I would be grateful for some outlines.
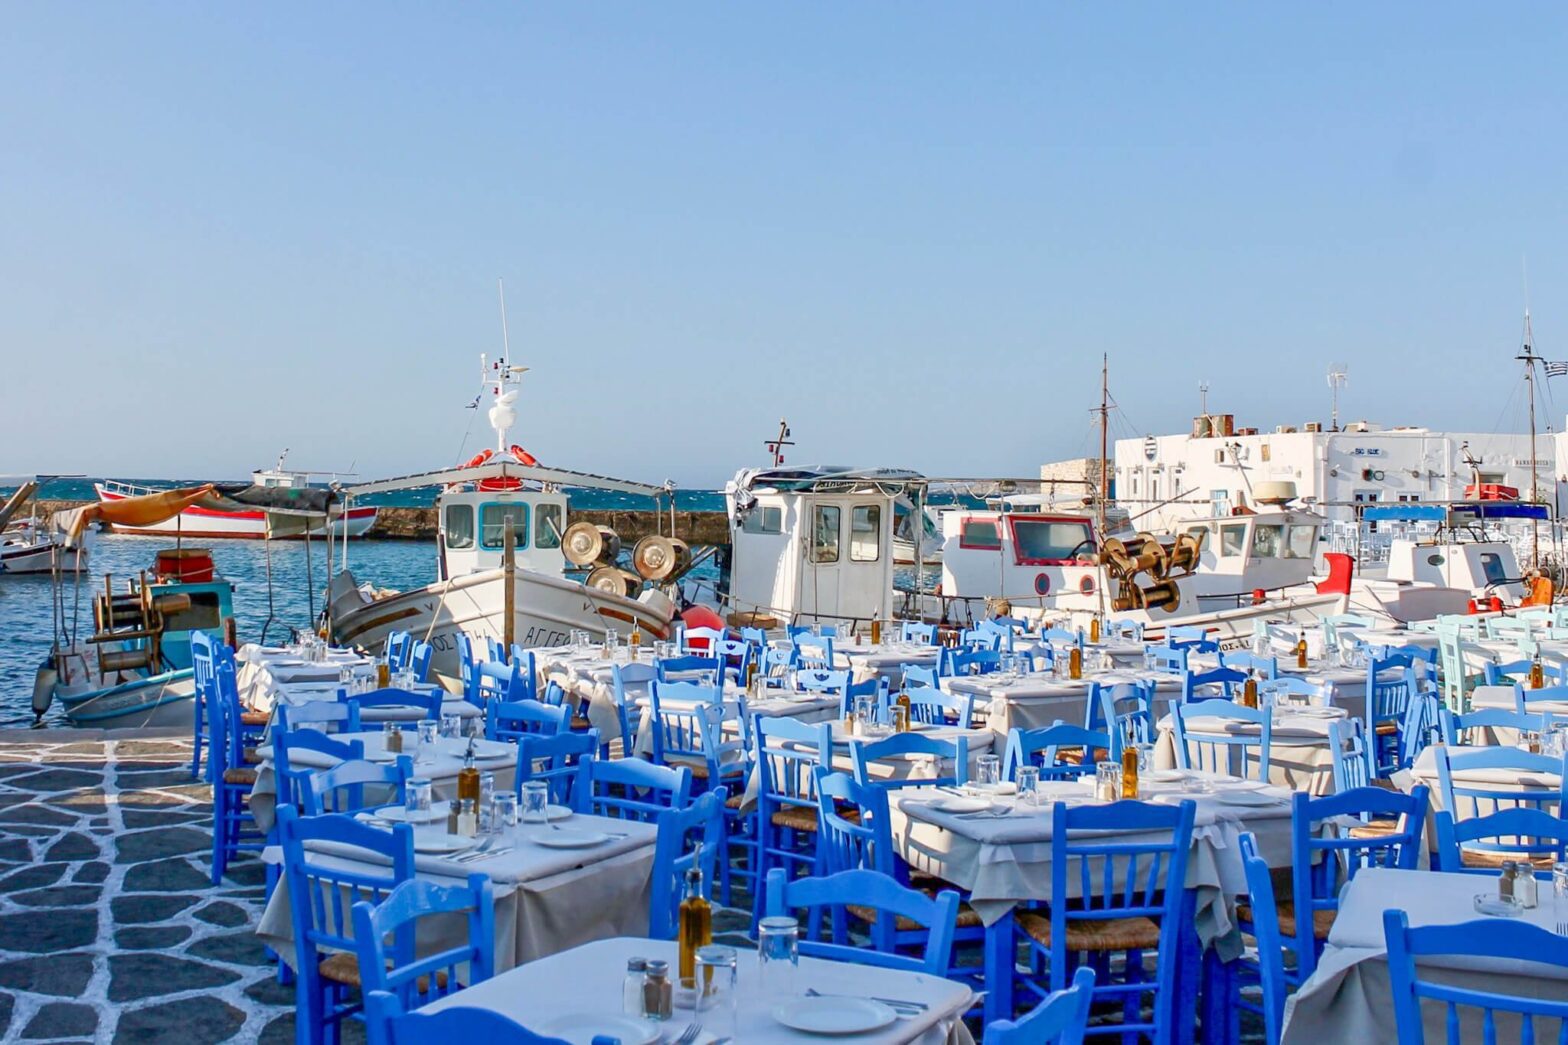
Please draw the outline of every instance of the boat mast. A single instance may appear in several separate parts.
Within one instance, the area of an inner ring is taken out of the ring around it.
[[[1531,503],[1539,503],[1539,490],[1536,445],[1537,438],[1534,387],[1534,375],[1537,358],[1533,352],[1530,310],[1526,307],[1524,315],[1523,352],[1515,358],[1524,363],[1529,415],[1531,490],[1530,497]],[[1532,565],[1539,569],[1539,532],[1538,521],[1532,519]]]
[[[784,462],[783,447],[796,445],[790,439],[791,433],[786,419],[781,418],[779,425],[779,435],[773,440],[764,442],[765,448],[772,457],[772,466],[777,467]]]
[[[1105,537],[1106,515],[1106,498],[1108,494],[1108,354],[1102,354],[1102,389],[1101,402],[1098,410],[1100,426],[1100,449],[1097,504],[1098,516],[1097,521],[1099,540],[1103,542]]]

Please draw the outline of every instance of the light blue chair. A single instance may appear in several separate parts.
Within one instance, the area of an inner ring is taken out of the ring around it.
[[[1110,619],[1105,622],[1103,634],[1125,640],[1131,640],[1141,643],[1144,638],[1144,625],[1142,621],[1130,619]]]
[[[1176,758],[1179,768],[1234,775],[1264,783],[1270,782],[1273,715],[1268,709],[1246,707],[1227,700],[1212,699],[1175,705],[1172,709]],[[1191,722],[1206,718],[1257,726],[1257,732],[1192,727]]]
[[[908,621],[902,623],[900,634],[901,641],[908,643],[921,643],[933,646],[937,645],[937,625]]]
[[[609,761],[595,758],[583,760],[578,767],[579,777],[571,786],[575,812],[652,823],[665,810],[685,808],[690,802],[692,777],[690,767],[660,766],[632,758]]]
[[[384,648],[385,658],[390,670],[394,674],[409,667],[414,641],[410,633],[403,631],[393,631],[388,633]]]
[[[678,909],[683,896],[684,875],[692,866],[698,867],[710,892],[714,888],[715,870],[719,856],[724,850],[724,823],[722,811],[727,795],[723,787],[705,793],[683,808],[671,808],[660,811],[656,818],[657,834],[651,883],[649,917],[649,936],[654,939],[676,940],[678,929]]]
[[[1206,984],[1203,1023],[1205,1041],[1232,1043],[1240,1041],[1238,1011],[1252,1012],[1261,1018],[1264,1031],[1262,1040],[1269,1045],[1280,1042],[1288,984],[1292,982],[1285,967],[1278,908],[1270,867],[1258,853],[1257,837],[1250,831],[1239,835],[1239,849],[1247,890],[1246,904],[1238,906],[1238,920],[1242,933],[1253,936],[1257,948],[1229,961],[1220,960],[1217,949],[1208,949],[1204,955]],[[1255,1003],[1243,988],[1252,983],[1259,987],[1260,1001]]]
[[[1145,647],[1145,663],[1147,668],[1152,671],[1185,679],[1188,674],[1189,649],[1168,645],[1157,645]]]
[[[877,947],[865,948],[830,940],[802,938],[798,945],[800,955],[921,973],[941,978],[947,974],[947,957],[951,951],[959,902],[958,893],[945,888],[934,897],[900,885],[893,877],[872,870],[849,870],[821,877],[790,879],[783,868],[772,868],[766,878],[766,916],[784,916],[799,910],[842,910],[853,906],[857,911],[874,912],[873,927],[889,926],[900,918],[929,928],[922,959]]]
[[[651,685],[656,677],[655,668],[645,664],[614,664],[611,668],[611,681],[616,713],[621,735],[621,757],[629,757],[637,748],[637,739],[642,720],[642,711],[636,704],[636,692],[651,692]],[[601,754],[608,759],[610,754],[607,737]]]
[[[944,649],[939,656],[939,673],[945,677],[953,677],[991,674],[1000,670],[1000,653],[994,650],[980,649]]]
[[[650,727],[652,731],[652,761],[661,765],[678,763],[702,765],[705,761],[703,727],[700,709],[722,703],[722,691],[718,686],[686,682],[662,682],[655,679],[650,690]]]
[[[1565,758],[1531,753],[1512,747],[1453,748],[1446,746],[1434,749],[1442,807],[1460,821],[1517,808],[1531,808],[1560,816],[1564,810],[1565,786]],[[1487,770],[1501,770],[1516,779],[1508,783],[1477,780],[1466,774]],[[1552,787],[1545,778],[1557,775],[1560,784]]]
[[[1243,686],[1248,677],[1246,672],[1227,667],[1220,667],[1202,672],[1187,671],[1182,677],[1181,703],[1187,703],[1212,697],[1222,697],[1227,700],[1233,700],[1238,694],[1238,687]]]
[[[573,1045],[564,1039],[538,1035],[508,1017],[489,1009],[474,1007],[454,1006],[431,1013],[420,1012],[404,1013],[395,995],[387,992],[373,992],[366,998],[366,1019],[369,1026],[369,1045],[451,1045],[455,1042],[504,1043],[508,1045]],[[590,1045],[621,1045],[620,1039],[601,1035],[593,1037]]]
[[[1445,707],[1440,707],[1438,713],[1443,742],[1450,746],[1484,746],[1491,742],[1483,731],[1494,729],[1541,732],[1545,730],[1548,716],[1503,708],[1483,708],[1464,714],[1458,714]]]
[[[893,733],[883,739],[850,745],[855,780],[859,785],[884,788],[962,786],[968,782],[968,737],[962,736],[946,739],[928,736],[917,732]],[[895,778],[878,777],[871,768],[878,761],[889,759],[906,759],[914,756],[922,756],[939,760],[939,765],[952,765],[952,772],[939,772],[933,776]]]
[[[909,700],[911,722],[931,726],[955,725],[963,729],[971,728],[973,714],[974,698],[973,694],[953,694],[923,687],[908,687],[903,695]],[[949,715],[955,720],[949,723]]]
[[[675,657],[659,659],[655,664],[656,681],[666,683],[677,681],[713,686],[722,690],[723,670],[723,657],[699,654],[683,654]]]
[[[1221,652],[1220,656],[1220,666],[1256,676],[1261,679],[1271,680],[1278,677],[1278,658],[1271,656],[1259,656],[1245,650]]]
[[[1526,922],[1492,918],[1447,925],[1410,928],[1407,915],[1399,909],[1384,912],[1385,941],[1399,1045],[1422,1045],[1426,1041],[1422,1015],[1423,1003],[1442,1007],[1451,1045],[1461,1042],[1460,1026],[1480,1027],[1487,1043],[1497,1040],[1496,1026],[1498,1013],[1515,1013],[1533,1032],[1523,1041],[1533,1041],[1535,1021],[1568,1025],[1568,1000],[1541,997],[1536,993],[1516,997],[1422,978],[1417,958],[1446,955],[1461,956],[1466,963],[1481,958],[1530,961],[1568,969],[1568,939]]]
[[[423,713],[421,717],[433,721],[440,721],[443,695],[438,691],[429,693],[417,693],[394,688],[388,688],[362,694],[350,695],[343,690],[339,691],[339,701],[346,704],[351,710],[351,719],[355,725],[362,728],[365,710],[379,708],[415,709]]]
[[[351,909],[362,995],[384,991],[396,997],[406,1012],[490,978],[494,966],[495,924],[492,888],[488,875],[471,873],[463,886],[443,885],[421,880],[405,881],[394,888],[379,904],[359,900]],[[467,938],[461,944],[415,957],[414,932],[419,919],[461,915],[467,920]]]
[[[1495,876],[1503,860],[1512,860],[1532,867],[1536,878],[1551,881],[1553,865],[1565,860],[1565,844],[1568,840],[1568,821],[1533,807],[1517,807],[1456,822],[1451,812],[1442,809],[1435,814],[1437,841],[1434,862],[1436,871],[1465,872]],[[1483,842],[1479,847],[1468,843]]]
[[[820,637],[807,634],[794,637],[795,667],[803,669],[831,670],[835,667],[834,638],[825,635]]]
[[[1095,980],[1094,970],[1085,966],[1075,972],[1072,986],[1049,995],[1028,1013],[1014,1020],[998,1020],[986,1025],[982,1045],[1079,1045],[1083,1042]]]
[[[1154,744],[1157,738],[1157,728],[1153,710],[1155,687],[1151,680],[1129,682],[1106,685],[1095,683],[1092,687],[1086,714],[1086,728],[1100,730],[1116,737],[1119,745],[1130,741],[1136,745]]]
[[[1041,780],[1067,780],[1094,775],[1096,771],[1095,751],[1105,751],[1114,759],[1120,759],[1121,744],[1118,738],[1107,733],[1057,721],[1053,726],[1031,729],[1011,728],[1007,737],[1004,759],[1004,772],[1008,780],[1015,780],[1018,767],[1032,765],[1039,768]],[[1072,759],[1062,757],[1064,749],[1077,752],[1077,757]]]

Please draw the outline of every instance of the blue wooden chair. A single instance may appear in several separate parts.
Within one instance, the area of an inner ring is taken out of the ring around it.
[[[1121,746],[1119,739],[1103,731],[1096,731],[1058,721],[1050,727],[1030,729],[1011,728],[1007,737],[1004,761],[1004,772],[1008,780],[1015,780],[1018,767],[1031,764],[1039,769],[1041,780],[1067,780],[1094,775],[1096,771],[1095,752],[1108,752],[1110,758],[1119,759]]]
[[[1041,629],[1039,636],[1040,641],[1051,646],[1059,642],[1071,645],[1076,645],[1082,652],[1085,642],[1084,633],[1079,629],[1069,629],[1061,627],[1046,627]]]
[[[1513,860],[1532,867],[1537,878],[1550,879],[1553,865],[1565,859],[1565,844],[1568,840],[1568,821],[1535,808],[1519,807],[1456,822],[1450,811],[1440,810],[1435,814],[1437,842],[1434,863],[1435,870],[1495,875],[1502,860]],[[1482,846],[1468,845],[1482,841]]]
[[[1533,665],[1532,659],[1527,658],[1510,662],[1484,662],[1483,667],[1484,684],[1491,686],[1526,684]]]
[[[1142,745],[1156,743],[1157,727],[1153,710],[1155,688],[1152,679],[1106,685],[1095,683],[1091,685],[1090,699],[1086,707],[1085,728],[1104,731],[1118,737],[1122,743],[1129,741]]]
[[[939,673],[944,677],[953,677],[991,674],[1000,670],[1000,653],[994,650],[976,649],[971,650],[957,649],[945,649],[939,656]]]
[[[742,640],[751,643],[759,649],[769,646],[769,640],[765,629],[758,627],[741,627],[740,632]]]
[[[1221,667],[1202,672],[1189,671],[1182,676],[1181,703],[1187,703],[1217,697],[1232,701],[1236,696],[1239,688],[1248,678],[1246,672],[1226,667]]]
[[[209,743],[208,723],[210,718],[207,707],[208,697],[214,685],[213,679],[214,669],[212,649],[215,640],[205,632],[195,630],[191,635],[190,643],[192,664],[194,698],[193,729],[193,746],[190,776],[193,780],[200,776],[204,754]],[[206,779],[210,782],[216,778],[209,769]]]
[[[933,646],[937,645],[937,625],[910,621],[906,621],[901,624],[900,637],[901,641],[908,643],[920,643]]]
[[[857,698],[865,696],[872,697],[874,702],[874,715],[877,722],[886,723],[890,722],[890,689],[887,679],[881,676],[846,685],[840,690],[839,711],[840,719],[852,713]]]
[[[1289,901],[1279,903],[1279,929],[1284,947],[1295,955],[1295,982],[1305,981],[1312,973],[1339,908],[1342,887],[1362,869],[1373,866],[1409,870],[1417,867],[1428,806],[1428,789],[1418,784],[1409,795],[1373,786],[1316,799],[1302,792],[1294,793],[1292,812],[1292,895]],[[1336,822],[1345,816],[1392,825],[1390,830],[1368,833],[1353,829],[1326,834],[1319,829],[1324,820]]]
[[[340,690],[338,699],[351,709],[352,721],[362,727],[365,718],[364,710],[377,708],[412,708],[422,712],[420,717],[433,721],[439,721],[441,716],[442,692],[419,693],[393,688],[388,688],[369,693],[352,695]]]
[[[488,739],[500,741],[514,741],[526,736],[553,736],[569,731],[570,709],[534,700],[524,699],[516,701],[491,700],[484,703],[485,733]]]
[[[508,661],[515,669],[526,687],[533,692],[537,693],[539,678],[537,667],[537,659],[534,651],[514,643],[510,648],[510,654]]]
[[[922,665],[905,664],[901,666],[902,687],[906,689],[912,687],[924,687],[932,689],[940,689],[940,678],[939,667],[930,667]]]
[[[815,865],[818,828],[814,768],[832,765],[833,745],[829,723],[806,724],[790,718],[757,716],[752,720],[759,783],[754,824],[757,843],[757,876],[764,883],[770,869],[778,867],[792,874]],[[762,890],[756,891],[756,911],[762,911]]]
[[[1531,689],[1515,684],[1515,710],[1530,714],[1532,703],[1568,701],[1568,685],[1551,685],[1536,689]],[[1542,714],[1551,714],[1549,711]]]
[[[656,671],[652,666],[644,664],[614,664],[611,668],[611,683],[617,717],[621,735],[621,757],[630,757],[637,748],[637,740],[642,720],[642,711],[636,702],[638,696],[650,692],[652,683],[656,677]],[[601,752],[605,757],[610,757],[606,739],[606,749]]]
[[[433,655],[433,646],[428,642],[419,641],[413,644],[409,660],[409,669],[417,682],[427,682],[431,662]]]
[[[1175,676],[1185,679],[1188,673],[1189,650],[1169,645],[1154,645],[1145,648],[1145,664],[1147,669],[1162,674]]]
[[[571,788],[575,812],[652,823],[664,810],[684,808],[691,802],[691,770],[687,767],[658,766],[638,759],[603,760],[586,758],[578,767],[579,777]]]
[[[408,824],[395,824],[390,831],[340,815],[301,817],[292,806],[277,807],[278,838],[283,852],[285,878],[289,892],[295,946],[296,1040],[309,1045],[321,1045],[329,1033],[334,1041],[338,1023],[361,1008],[355,999],[361,978],[352,931],[351,902],[361,899],[379,904],[399,885],[414,879],[413,831]],[[352,846],[385,860],[385,865],[358,862],[348,865],[306,845],[313,842]]]
[[[1484,708],[1465,714],[1458,714],[1445,707],[1440,707],[1438,713],[1443,742],[1450,746],[1486,746],[1490,741],[1484,731],[1497,728],[1521,731],[1545,731],[1548,716],[1502,708]]]
[[[722,811],[728,793],[721,787],[702,795],[683,808],[672,808],[661,811],[656,817],[657,833],[651,884],[649,916],[649,936],[654,939],[676,940],[678,927],[678,909],[682,898],[684,877],[687,870],[695,865],[702,871],[704,883],[710,891],[714,888],[715,866],[724,850],[724,827]]]
[[[968,729],[972,726],[974,699],[973,694],[950,694],[940,690],[921,687],[909,687],[904,694],[909,700],[911,725],[916,723],[932,726],[955,725],[959,728]]]
[[[710,645],[710,654],[719,660],[726,682],[738,689],[744,688],[748,674],[757,655],[757,647],[751,642],[744,639],[726,639],[715,639]]]
[[[786,634],[791,641],[801,638],[823,637],[831,639],[838,637],[838,628],[834,625],[819,624],[813,625],[791,625],[786,628]]]
[[[799,668],[796,673],[796,682],[799,689],[803,691],[842,695],[850,683],[850,672],[846,670],[835,670],[815,668]]]
[[[388,633],[384,649],[385,658],[391,672],[396,673],[408,668],[414,641],[410,633],[403,631],[393,631]]]
[[[325,733],[344,732],[358,732],[361,727],[356,714],[356,709],[344,702],[333,700],[313,700],[299,705],[278,704],[274,711],[277,728],[274,733],[294,731],[305,725],[321,728],[308,731]]]
[[[380,903],[358,902],[351,908],[362,995],[386,991],[396,997],[406,1012],[491,977],[495,939],[494,906],[490,880],[485,874],[470,874],[464,886],[441,885],[421,880],[406,881],[394,888]],[[459,945],[415,957],[414,930],[419,919],[445,915],[464,915],[468,925],[467,939]]]
[[[964,736],[946,739],[927,736],[917,732],[895,733],[876,741],[854,743],[850,745],[855,781],[861,785],[891,789],[926,786],[962,786],[968,782],[968,738]],[[935,775],[916,778],[877,777],[872,768],[877,762],[889,759],[908,759],[914,757],[923,757],[936,760],[939,768]],[[941,768],[951,764],[952,772],[946,772]]]
[[[365,1005],[368,1030],[368,1045],[450,1045],[458,1041],[496,1043],[508,1045],[572,1045],[567,1040],[538,1035],[506,1016],[486,1008],[455,1006],[431,1013],[420,1012],[404,1013],[395,995],[388,992],[373,992],[367,996]],[[620,1045],[620,1039],[595,1035],[590,1045]]]
[[[1375,620],[1366,616],[1346,613],[1328,615],[1320,619],[1319,623],[1323,634],[1325,647],[1338,647],[1350,629],[1367,629],[1375,626]]]
[[[1288,984],[1301,982],[1287,973],[1280,929],[1281,922],[1271,870],[1259,853],[1255,834],[1246,831],[1239,836],[1239,849],[1247,890],[1246,903],[1238,905],[1238,921],[1244,934],[1253,936],[1257,949],[1226,962],[1220,959],[1215,949],[1206,950],[1204,957],[1207,984],[1203,1021],[1205,1041],[1232,1042],[1239,1041],[1238,1011],[1248,1011],[1260,1016],[1264,1027],[1263,1042],[1274,1045],[1280,1041]],[[1258,986],[1261,998],[1257,1004],[1242,990],[1249,982]]]
[[[683,626],[680,630],[678,641],[679,653],[684,654],[695,654],[711,658],[714,643],[727,638],[727,632],[723,629],[702,627],[688,628]]]
[[[295,757],[298,752],[310,751],[340,762],[364,759],[364,745],[362,740],[342,740],[312,728],[292,731],[277,731],[272,739],[274,771],[277,783],[276,804],[298,804],[298,784],[301,779],[321,771],[322,766],[295,765]]]
[[[723,661],[722,657],[691,654],[660,659],[655,663],[656,681],[665,684],[677,681],[714,687],[722,692],[723,674]]]
[[[472,638],[465,632],[459,631],[456,637],[459,674],[462,694],[465,700],[478,706],[480,702],[477,683],[477,666],[479,662]]]
[[[1278,677],[1278,658],[1271,656],[1259,656],[1245,650],[1221,652],[1220,656],[1220,666],[1256,676],[1261,679],[1274,679]]]
[[[1497,1041],[1497,1014],[1518,1013],[1522,1041],[1534,1041],[1536,1020],[1568,1027],[1568,1002],[1560,996],[1545,999],[1537,993],[1517,996],[1495,993],[1420,977],[1419,957],[1446,955],[1462,956],[1467,963],[1476,958],[1522,959],[1568,969],[1568,939],[1526,922],[1500,919],[1482,919],[1456,924],[1410,928],[1405,911],[1389,910],[1384,913],[1385,942],[1399,1045],[1422,1045],[1426,1040],[1422,1016],[1423,1003],[1442,1007],[1450,1045],[1481,1039],[1489,1043]]]
[[[1348,718],[1332,722],[1328,726],[1335,794],[1358,788],[1370,786],[1370,766],[1364,724],[1361,719]]]
[[[853,908],[878,915],[870,923],[875,927],[894,925],[896,918],[926,926],[929,930],[922,959],[877,947],[873,933],[873,950],[831,940],[817,940],[804,933],[799,943],[799,953],[806,956],[922,973],[943,978],[947,972],[959,902],[958,893],[945,889],[933,897],[901,885],[889,875],[869,870],[849,870],[821,877],[790,879],[783,868],[773,868],[766,877],[766,916],[783,916],[802,909],[838,911]]]
[[[1410,701],[1421,691],[1410,656],[1395,655],[1383,659],[1373,658],[1368,661],[1365,708],[1365,723],[1372,761],[1372,774],[1376,777],[1385,777],[1401,767],[1402,741],[1401,730]]]
[[[833,638],[825,636],[819,638],[808,634],[794,637],[793,641],[795,656],[794,663],[796,667],[806,669],[832,670],[835,666],[835,659]]]
[[[1192,896],[1184,884],[1196,806],[1189,799],[1175,806],[1128,801],[1096,806],[1056,803],[1053,808],[1052,897],[1082,896],[1077,904],[1053,903],[1047,913],[1029,909],[1015,914],[1016,928],[1029,947],[1031,959],[1047,961],[1049,991],[1064,990],[1075,966],[1069,955],[1087,954],[1097,971],[1093,997],[1121,1008],[1122,1022],[1103,1025],[1106,1033],[1145,1035],[1162,1045],[1176,1041],[1178,971],[1191,964],[1195,939],[1189,942]],[[1023,987],[1038,996],[1046,992],[1027,978]],[[1158,952],[1151,975],[1144,956]],[[1127,841],[1126,833],[1135,833],[1145,841]],[[1146,1002],[1154,1019],[1143,1019]],[[1117,954],[1125,960],[1113,966]]]
[[[1076,969],[1071,987],[1050,994],[1028,1013],[1016,1019],[995,1020],[986,1026],[982,1045],[1079,1045],[1083,1042],[1095,981],[1095,971],[1087,966]]]
[[[522,784],[531,780],[543,780],[549,788],[549,802],[574,808],[574,789],[581,777],[580,765],[596,757],[600,749],[598,731],[590,730],[585,733],[561,732],[553,735],[523,734],[517,738],[516,792],[520,800]]]
[[[1270,781],[1272,730],[1273,716],[1268,709],[1246,707],[1227,700],[1212,699],[1175,705],[1172,709],[1176,758],[1180,768],[1235,775],[1265,783]],[[1221,720],[1221,728],[1194,727],[1193,723],[1200,719]],[[1227,729],[1228,724],[1245,724],[1257,727],[1256,732]]]
[[[264,835],[257,828],[249,809],[249,795],[256,782],[258,770],[246,764],[243,727],[240,721],[241,711],[237,697],[220,686],[214,686],[209,692],[206,704],[209,744],[208,768],[213,777],[213,823],[212,880],[214,885],[220,884],[230,860],[243,851],[259,851],[264,846]]]
[[[981,625],[961,632],[959,643],[960,648],[971,651],[981,651],[1000,652],[1007,648],[1007,639],[1010,638],[1010,633],[1006,636],[997,630],[984,626],[983,621]]]
[[[1444,746],[1434,750],[1442,807],[1458,822],[1516,809],[1534,809],[1556,816],[1562,816],[1565,788],[1564,759],[1510,747],[1486,747],[1467,749]],[[1508,846],[1479,845],[1466,848],[1465,857],[1471,866],[1498,866],[1502,860],[1512,858]],[[1515,779],[1507,783],[1473,779],[1466,774],[1487,770],[1502,770]],[[1548,781],[1551,776],[1559,777],[1555,786]]]
[[[1105,622],[1104,634],[1124,640],[1130,640],[1142,643],[1144,636],[1144,622],[1131,619],[1110,619]]]
[[[522,664],[491,658],[475,665],[475,703],[482,708],[490,701],[503,701],[514,702],[538,697],[536,678],[525,675]]]
[[[750,883],[755,893],[756,840],[750,815],[742,811],[742,797],[754,769],[750,720],[743,700],[717,705],[705,705],[699,709],[699,726],[702,732],[701,765],[693,765],[694,789],[699,794],[721,789],[729,796],[720,807],[723,827],[719,885],[722,902],[728,906],[732,897],[733,878],[737,876]],[[739,847],[745,859],[743,869],[735,870],[730,857],[730,849]]]
[[[655,680],[650,687],[650,728],[652,732],[652,761],[660,765],[673,764],[705,764],[703,727],[700,712],[705,707],[722,703],[722,690],[718,685],[692,682],[668,682]]]
[[[332,813],[347,814],[386,804],[401,804],[404,800],[407,781],[412,777],[412,759],[404,754],[391,763],[378,763],[361,760],[345,761],[331,768],[301,777],[296,781],[297,795],[302,813],[311,817]]]
[[[1257,684],[1260,704],[1271,706],[1277,704],[1296,702],[1294,698],[1305,698],[1305,702],[1311,704],[1322,704],[1325,693],[1324,687],[1310,683],[1298,676],[1286,675],[1271,679],[1264,679]]]

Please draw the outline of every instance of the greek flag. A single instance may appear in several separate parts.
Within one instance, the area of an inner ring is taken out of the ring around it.
[[[1543,360],[1543,366],[1545,377],[1568,376],[1568,361],[1560,361],[1556,362]]]

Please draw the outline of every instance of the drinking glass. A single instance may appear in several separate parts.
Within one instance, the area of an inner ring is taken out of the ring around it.
[[[427,762],[435,757],[440,725],[436,722],[428,719],[422,719],[417,723],[418,743],[418,749],[415,760]]]
[[[721,1038],[734,1036],[736,1020],[736,988],[738,957],[736,949],[728,946],[711,944],[698,949],[695,956],[696,981],[699,986],[694,1007],[704,1031]]]
[[[478,810],[479,828],[481,833],[493,833],[497,826],[492,819],[492,805],[496,792],[496,773],[487,771],[480,774],[480,789]]]
[[[1121,791],[1121,768],[1119,762],[1111,761],[1103,761],[1096,764],[1096,800],[1104,802],[1114,802],[1119,800]]]
[[[869,735],[875,720],[876,697],[870,695],[860,695],[855,697],[854,706],[854,714],[857,725],[857,733],[861,735]]]
[[[1552,877],[1554,910],[1555,920],[1560,924],[1568,921],[1568,862],[1559,862],[1554,864]]]
[[[984,754],[977,759],[976,782],[979,787],[986,789],[994,790],[1000,782],[1001,759],[995,754]]]
[[[462,733],[462,721],[461,716],[454,714],[441,714],[439,728],[441,737],[448,739],[461,739]]]
[[[758,924],[759,990],[765,1000],[786,998],[793,995],[798,964],[798,947],[799,927],[796,918],[787,916],[772,916],[761,919]]]
[[[338,676],[339,686],[352,694],[352,687],[356,678],[353,666],[344,666],[339,669]]]
[[[605,634],[604,645],[606,649],[613,650],[618,646],[619,638],[617,630],[612,628],[607,628]]]
[[[491,819],[492,829],[496,834],[518,825],[518,809],[517,796],[511,791],[502,791],[495,794],[492,799]]]
[[[405,818],[413,824],[431,819],[433,800],[433,786],[430,780],[422,778],[411,778],[407,782],[405,789]]]
[[[1039,789],[1040,771],[1038,767],[1030,765],[1018,766],[1015,776],[1017,788],[1017,804],[1026,809],[1034,809],[1039,807]]]
[[[1144,779],[1146,774],[1154,770],[1154,763],[1155,745],[1147,743],[1139,743],[1134,745],[1138,758],[1138,765],[1140,780]]]
[[[524,782],[521,786],[521,822],[532,824],[548,824],[548,787],[545,781],[532,780]]]

